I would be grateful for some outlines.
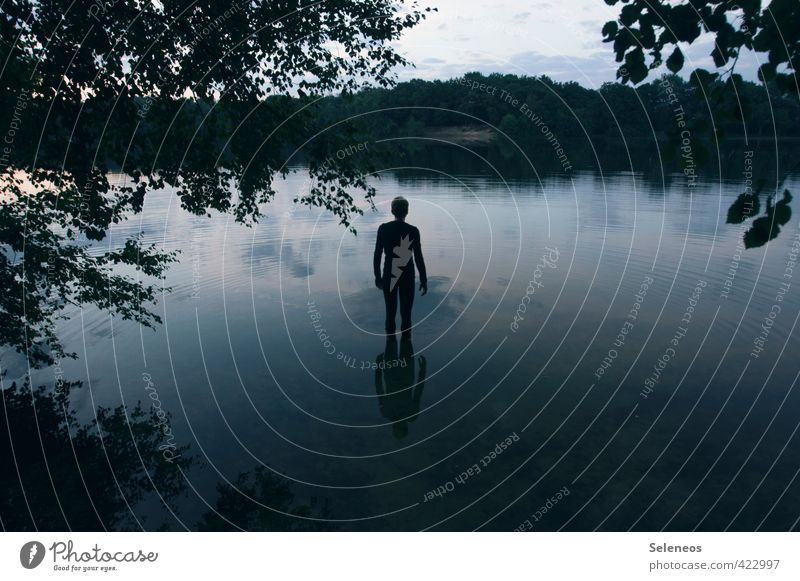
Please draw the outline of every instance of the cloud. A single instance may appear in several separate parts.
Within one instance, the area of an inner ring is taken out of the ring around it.
[[[416,69],[406,69],[400,72],[400,80],[407,80],[411,78],[436,79],[446,79],[458,77],[468,72],[476,71],[486,74],[494,72],[533,76],[546,75],[556,81],[575,81],[587,87],[599,87],[602,83],[615,80],[616,65],[612,51],[598,51],[582,57],[577,57],[546,55],[532,51],[521,52],[512,55],[507,59],[493,58],[471,51],[465,51],[450,59],[437,59],[432,57],[418,62]]]
[[[412,78],[435,79],[454,78],[470,71],[539,75],[545,74],[558,81],[572,80],[589,87],[616,80],[616,64],[612,45],[602,42],[600,31],[604,22],[618,17],[618,7],[586,0],[533,0],[529,3],[503,1],[488,3],[484,0],[461,0],[451,3],[440,3],[439,10],[394,43],[417,67],[397,71],[400,81]],[[710,50],[708,35],[703,35],[690,47],[683,47],[686,58],[686,73],[699,66],[715,68],[709,58]],[[747,79],[755,79],[758,58],[750,56],[738,59],[737,70]],[[656,78],[662,71],[652,72],[648,79]]]
[[[617,66],[611,51],[599,51],[580,57],[561,55],[545,55],[531,51],[513,54],[509,59],[510,66],[504,72],[511,72],[517,74],[525,74],[535,76],[546,75],[556,81],[575,81],[585,86],[598,86],[605,82],[614,80]]]

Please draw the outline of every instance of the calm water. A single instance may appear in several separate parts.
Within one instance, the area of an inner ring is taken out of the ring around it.
[[[236,527],[259,527],[247,515],[299,511],[333,529],[579,530],[746,529],[784,530],[798,527],[800,393],[795,388],[800,365],[795,327],[800,311],[800,278],[785,277],[789,253],[800,232],[796,217],[767,246],[740,252],[741,227],[724,224],[727,208],[743,187],[738,183],[702,184],[689,193],[679,178],[665,186],[631,174],[580,173],[533,182],[476,176],[396,171],[379,180],[377,208],[356,220],[357,236],[347,232],[328,214],[291,205],[290,199],[305,187],[303,175],[288,177],[262,223],[247,229],[226,216],[197,218],[180,209],[179,200],[168,190],[148,197],[143,215],[111,232],[111,244],[141,229],[148,240],[182,252],[158,308],[164,324],[154,331],[89,310],[74,313],[60,328],[66,344],[80,356],[64,366],[66,376],[86,383],[72,398],[84,419],[97,407],[145,402],[154,388],[177,440],[197,462],[184,474],[187,486],[174,515],[147,499],[132,510],[146,528],[194,529],[201,516],[219,507],[220,490],[231,489],[240,509],[221,514]],[[419,227],[430,280],[428,296],[415,298],[413,345],[385,345],[382,294],[373,286],[371,261],[376,227],[388,218],[388,202],[397,194],[411,200],[409,222]],[[258,479],[290,484],[274,497]],[[52,382],[53,370],[42,370],[35,378]]]

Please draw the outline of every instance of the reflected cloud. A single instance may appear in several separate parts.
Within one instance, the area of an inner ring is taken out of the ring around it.
[[[244,247],[244,255],[247,260],[260,267],[262,272],[277,271],[281,265],[295,278],[306,278],[314,274],[314,267],[306,260],[307,252],[296,252],[291,241],[284,240],[282,246],[280,240],[268,239],[267,240],[257,241],[248,246]]]

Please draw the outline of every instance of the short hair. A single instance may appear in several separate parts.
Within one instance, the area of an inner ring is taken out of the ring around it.
[[[409,204],[407,200],[403,196],[398,196],[393,199],[391,203],[391,213],[398,217],[404,217],[408,214]]]

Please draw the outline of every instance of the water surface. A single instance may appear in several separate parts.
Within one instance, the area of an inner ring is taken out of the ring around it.
[[[293,206],[291,199],[306,186],[302,174],[287,177],[261,223],[248,228],[223,215],[197,217],[185,212],[172,191],[149,194],[142,214],[110,232],[109,245],[141,230],[147,240],[181,252],[181,261],[170,270],[158,309],[164,323],[154,331],[88,309],[72,314],[59,333],[80,358],[62,364],[65,376],[85,383],[72,397],[84,418],[98,407],[151,402],[153,389],[170,419],[175,439],[196,461],[184,476],[188,486],[174,514],[150,500],[132,509],[146,528],[193,529],[204,516],[219,511],[218,526],[270,528],[247,515],[300,511],[276,527],[307,520],[332,529],[649,530],[789,529],[798,527],[798,371],[796,326],[800,303],[800,284],[787,262],[800,234],[800,222],[794,217],[768,245],[743,251],[741,226],[725,224],[726,210],[743,188],[735,181],[704,183],[690,189],[679,175],[665,182],[630,173],[578,173],[532,180],[397,169],[381,175],[375,207],[356,220],[354,236],[324,212]],[[387,345],[382,333],[383,301],[371,278],[374,234],[397,194],[410,199],[409,221],[421,229],[430,293],[415,298],[413,345]],[[36,372],[40,381],[53,381],[53,369]],[[288,483],[287,494],[275,492],[276,483]],[[230,502],[219,504],[224,489]]]

